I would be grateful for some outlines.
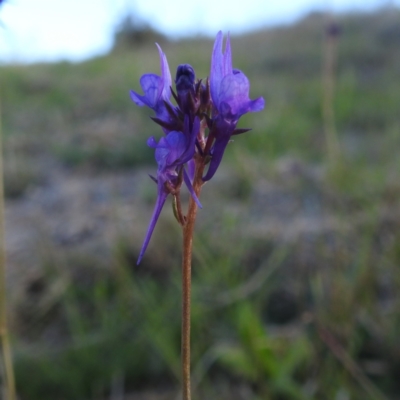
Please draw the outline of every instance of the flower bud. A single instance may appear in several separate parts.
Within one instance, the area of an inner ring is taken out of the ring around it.
[[[197,102],[195,98],[195,73],[193,68],[188,64],[182,64],[178,66],[177,70],[175,84],[176,82],[177,98],[178,104],[180,108],[184,113],[192,116],[192,118],[196,114],[197,108]]]
[[[188,91],[194,92],[195,74],[194,69],[188,64],[180,64],[177,69],[175,82],[176,84],[176,88],[178,95],[185,93],[185,96]]]

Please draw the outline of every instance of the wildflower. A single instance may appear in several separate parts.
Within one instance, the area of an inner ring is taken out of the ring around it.
[[[255,112],[264,109],[264,100],[261,96],[255,100],[250,100],[249,95],[250,84],[248,79],[244,73],[232,67],[232,60],[230,40],[228,35],[224,54],[222,53],[223,35],[220,30],[217,35],[214,45],[211,62],[210,79],[210,89],[213,106],[213,115],[210,135],[214,137],[215,141],[211,151],[212,156],[209,168],[202,180],[207,181],[211,179],[215,173],[220,163],[226,147],[232,135],[242,133],[248,130],[236,130],[236,126],[240,117],[248,112]]]
[[[205,81],[197,80],[193,67],[187,63],[178,66],[175,78],[176,93],[171,87],[172,80],[166,56],[157,44],[160,57],[161,76],[151,73],[141,76],[140,83],[144,94],[141,95],[134,91],[130,92],[131,98],[137,105],[150,107],[155,113],[154,121],[161,126],[165,134],[158,142],[152,137],[148,139],[147,145],[155,149],[155,158],[158,165],[157,178],[152,178],[157,184],[157,200],[138,260],[140,262],[146,250],[162,209],[169,194],[174,195],[174,200],[178,201],[182,183],[185,183],[194,201],[201,207],[197,194],[204,183],[213,177],[220,163],[226,147],[232,136],[248,131],[248,129],[237,129],[236,126],[240,117],[248,112],[261,111],[264,107],[264,99],[261,97],[255,100],[249,98],[249,80],[241,71],[233,68],[229,35],[226,44],[225,52],[222,52],[223,36],[221,30],[217,35],[214,45],[211,61],[210,79]],[[184,228],[185,218],[176,206],[175,210],[179,221]],[[176,100],[176,107],[170,102],[171,95]],[[209,163],[208,169],[203,177],[204,171]],[[195,193],[193,185],[197,188]],[[194,171],[198,171],[197,177]]]
[[[147,142],[148,146],[155,149],[155,158],[158,165],[157,178],[153,178],[157,183],[158,192],[156,204],[153,213],[137,263],[139,264],[146,250],[158,219],[162,209],[169,194],[175,194],[179,192],[183,179],[191,194],[201,209],[201,205],[194,191],[190,180],[184,168],[184,164],[193,158],[195,150],[195,140],[200,127],[200,123],[198,118],[195,119],[191,131],[188,117],[186,118],[183,132],[176,131],[172,131],[160,139],[158,143],[154,137],[150,137]]]
[[[183,237],[182,268],[182,399],[191,400],[190,365],[190,297],[193,235],[197,211],[197,207],[201,207],[198,196],[204,183],[212,178],[220,163],[226,147],[232,135],[243,133],[249,129],[236,129],[239,118],[245,113],[259,111],[265,106],[263,97],[253,100],[249,98],[249,82],[246,76],[240,71],[232,68],[232,59],[229,35],[226,44],[225,52],[222,54],[223,34],[219,32],[214,44],[211,62],[210,80],[196,80],[195,70],[188,64],[182,64],[178,66],[175,80],[176,94],[171,87],[171,78],[166,57],[158,45],[161,63],[161,76],[150,74],[143,75],[140,81],[144,96],[131,90],[131,99],[140,106],[148,106],[157,114],[152,119],[163,128],[165,135],[157,142],[154,137],[150,137],[147,142],[148,146],[155,149],[155,158],[158,165],[157,178],[151,177],[157,184],[157,200],[137,263],[141,261],[147,248],[156,224],[169,193],[174,197],[174,213],[182,227]],[[180,200],[180,189],[184,181],[191,195],[186,216],[183,215]],[[173,106],[170,101],[171,94],[178,105]],[[204,176],[204,171],[209,163],[208,170]]]

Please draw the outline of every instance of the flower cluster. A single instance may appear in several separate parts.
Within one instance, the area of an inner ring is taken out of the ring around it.
[[[157,142],[154,137],[148,138],[147,145],[155,149],[155,158],[158,165],[157,177],[152,179],[157,183],[158,195],[154,211],[138,260],[140,262],[144,254],[163,206],[169,194],[173,196],[176,204],[180,205],[179,194],[182,183],[186,185],[194,201],[201,207],[194,185],[195,179],[200,179],[202,184],[213,177],[222,159],[226,147],[232,136],[250,130],[236,128],[239,118],[248,112],[261,111],[264,107],[264,99],[260,97],[253,101],[249,97],[250,82],[241,70],[233,69],[229,35],[223,52],[223,35],[221,30],[217,35],[213,48],[209,80],[196,80],[194,69],[188,64],[178,65],[175,80],[176,92],[172,88],[172,80],[166,56],[157,43],[160,58],[161,76],[149,73],[142,76],[140,82],[144,95],[130,91],[131,98],[137,105],[150,107],[156,115],[152,118],[162,129],[165,135]],[[179,207],[175,207],[175,214],[179,222],[184,226],[185,220]],[[204,175],[202,173],[207,165],[208,168]],[[176,105],[171,102],[172,96]]]

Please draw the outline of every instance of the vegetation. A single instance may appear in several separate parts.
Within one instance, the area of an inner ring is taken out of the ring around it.
[[[336,19],[340,27],[333,108],[341,155],[336,164],[329,164],[322,112],[322,60],[326,23],[324,15],[314,14],[292,26],[277,28],[232,38],[234,65],[247,73],[252,85],[252,97],[265,96],[266,112],[244,116],[241,127],[251,126],[254,130],[238,137],[227,149],[224,167],[204,190],[194,244],[192,339],[194,398],[241,400],[354,399],[397,399],[399,391],[400,345],[398,338],[400,323],[400,191],[398,150],[400,143],[400,50],[400,11],[392,8],[369,14],[342,15]],[[212,41],[200,37],[172,43],[145,28],[145,34],[125,35],[120,30],[115,48],[109,55],[78,64],[67,63],[1,66],[8,218],[13,221],[12,213],[24,217],[30,209],[39,210],[36,218],[26,219],[26,233],[36,228],[35,241],[27,261],[11,252],[10,301],[18,396],[23,400],[69,400],[115,398],[129,392],[133,399],[176,399],[180,369],[180,239],[178,227],[166,207],[153,238],[154,243],[139,268],[135,263],[157,190],[145,173],[154,173],[154,155],[145,145],[147,137],[160,134],[148,119],[149,112],[131,105],[128,89],[139,89],[139,77],[150,70],[158,73],[158,55],[152,39],[157,36],[174,72],[178,59],[196,65],[199,78],[208,74]],[[18,226],[7,221],[7,233],[12,247]],[[71,194],[63,200],[57,193]]]

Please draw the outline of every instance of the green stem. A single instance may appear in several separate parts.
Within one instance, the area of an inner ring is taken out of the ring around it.
[[[8,332],[7,323],[6,291],[6,270],[5,266],[6,262],[5,251],[4,206],[4,191],[3,168],[1,120],[1,108],[0,110],[0,335],[1,345],[4,365],[6,388],[7,386],[7,395],[4,397],[8,400],[15,400],[16,398],[15,381],[12,360],[12,355]]]
[[[335,72],[337,53],[337,46],[338,42],[337,35],[329,34],[328,35],[324,43],[324,52],[323,83],[323,101],[322,105],[323,123],[327,146],[328,159],[331,166],[339,163],[340,151],[338,138],[335,125],[335,117],[333,101],[334,101],[335,77]]]
[[[191,394],[190,347],[191,293],[191,270],[192,254],[193,236],[198,206],[196,202],[190,196],[188,212],[183,230],[183,250],[182,273],[182,343],[181,347],[182,357],[182,373],[183,395],[183,400],[191,400]],[[193,188],[198,198],[203,184],[202,178],[204,170],[204,163],[202,157],[196,157],[196,167],[195,178],[193,184]]]

